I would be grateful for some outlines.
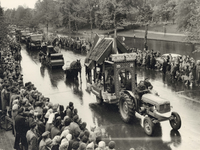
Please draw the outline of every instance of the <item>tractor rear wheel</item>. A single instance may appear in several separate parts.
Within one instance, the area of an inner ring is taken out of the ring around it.
[[[150,117],[145,117],[143,123],[144,130],[146,134],[150,136],[151,135],[153,134],[154,128],[154,124],[151,119]]]
[[[122,120],[127,123],[131,122],[135,116],[135,106],[134,101],[128,94],[124,93],[123,93],[122,94],[119,101],[119,110]]]
[[[173,129],[176,130],[180,129],[181,125],[181,119],[178,113],[174,112],[172,112],[171,117],[172,115],[172,119],[170,119],[170,124]]]

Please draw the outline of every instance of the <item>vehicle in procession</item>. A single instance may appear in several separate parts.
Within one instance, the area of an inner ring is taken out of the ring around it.
[[[164,121],[168,121],[173,129],[176,130],[180,129],[181,125],[181,119],[178,113],[172,111],[172,106],[170,105],[170,101],[164,99],[160,97],[157,93],[150,89],[146,94],[144,94],[140,97],[137,96],[137,86],[136,61],[137,53],[124,53],[120,52],[120,42],[115,38],[97,38],[92,50],[87,56],[85,65],[86,69],[87,85],[88,91],[92,92],[96,97],[98,103],[100,104],[105,103],[118,105],[119,110],[122,120],[127,123],[132,122],[137,114],[144,118],[143,123],[144,130],[147,135],[152,135],[155,129],[155,124]]]
[[[43,38],[43,34],[32,34],[28,37],[27,44],[27,48],[31,49],[29,50],[40,49],[41,47]]]
[[[42,64],[52,68],[55,67],[62,67],[64,64],[64,60],[63,55],[60,51],[58,47],[54,47],[51,45],[47,45],[49,46],[42,46],[42,48],[39,53],[39,59]]]

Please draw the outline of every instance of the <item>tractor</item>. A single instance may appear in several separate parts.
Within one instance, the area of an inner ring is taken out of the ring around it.
[[[181,119],[178,113],[172,112],[171,108],[170,101],[166,100],[162,98],[157,94],[153,92],[149,91],[149,93],[145,94],[139,99],[136,92],[137,84],[136,63],[136,59],[137,53],[124,53],[120,54],[112,54],[103,61],[102,63],[98,64],[95,62],[93,62],[94,67],[93,72],[86,64],[86,70],[87,86],[87,90],[93,93],[96,97],[98,103],[101,104],[106,103],[119,105],[118,106],[121,118],[124,122],[128,123],[134,120],[136,113],[143,117],[143,124],[144,130],[147,135],[152,135],[154,131],[154,127],[158,122],[169,120],[171,127],[175,130],[180,129],[181,125]]]

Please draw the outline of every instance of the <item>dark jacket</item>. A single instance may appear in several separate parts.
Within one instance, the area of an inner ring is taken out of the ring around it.
[[[15,128],[17,133],[26,135],[26,131],[27,132],[29,127],[28,126],[27,121],[26,123],[26,119],[23,115],[22,117],[22,114],[18,114],[17,116],[16,114],[15,121]]]
[[[56,135],[60,135],[61,133],[61,131],[57,128],[54,126],[51,128],[51,139],[53,139]]]

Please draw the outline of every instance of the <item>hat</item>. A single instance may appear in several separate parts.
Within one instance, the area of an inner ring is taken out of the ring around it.
[[[65,137],[69,134],[69,130],[64,130],[61,134],[61,138]]]
[[[85,134],[88,138],[90,136],[90,132],[87,130],[85,130],[84,132],[84,136]]]
[[[81,140],[83,143],[87,143],[89,138],[85,135],[83,135],[81,139]]]
[[[78,121],[79,117],[80,116],[76,115],[73,117],[73,121],[76,121],[74,122]]]
[[[58,104],[54,104],[53,106],[53,110],[54,112],[58,110],[57,109],[59,105]]]
[[[66,138],[68,141],[72,140],[72,134],[68,134],[67,133]]]
[[[78,141],[74,141],[72,145],[72,149],[73,149],[77,150],[79,147],[79,142]]]
[[[60,147],[59,145],[59,150],[64,150],[68,149],[69,143],[69,141],[68,140],[64,138],[61,142]]]
[[[34,128],[37,124],[37,123],[33,121],[30,125],[30,128]]]
[[[12,107],[12,109],[13,111],[18,110],[19,106],[18,104],[14,104]]]
[[[61,140],[61,137],[57,135],[52,139],[53,143],[51,144],[56,145],[60,144]]]
[[[92,142],[88,144],[86,148],[86,150],[92,149],[93,150],[94,150],[94,143]]]
[[[108,145],[109,149],[114,149],[115,147],[115,142],[114,141],[110,141]]]
[[[103,149],[107,146],[106,145],[104,141],[100,141],[98,144],[98,147]]]
[[[30,114],[34,114],[34,110],[30,110],[29,114],[30,112]]]
[[[46,137],[51,133],[49,131],[45,131],[42,135],[42,137]]]
[[[81,143],[79,146],[79,150],[85,150],[86,148],[86,144],[85,143]]]
[[[72,107],[73,106],[73,102],[69,102],[69,107]]]
[[[17,99],[15,99],[12,104],[15,105],[13,104],[18,104],[19,102],[19,100]]]
[[[61,120],[61,116],[57,116],[56,119],[57,120]]]
[[[46,145],[49,146],[52,144],[52,140],[49,138],[45,140]]]

